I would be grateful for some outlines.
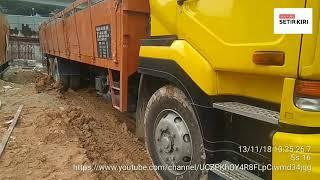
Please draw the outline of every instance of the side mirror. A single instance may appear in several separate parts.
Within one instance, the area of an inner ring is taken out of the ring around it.
[[[177,4],[180,6],[182,6],[186,0],[177,0]]]

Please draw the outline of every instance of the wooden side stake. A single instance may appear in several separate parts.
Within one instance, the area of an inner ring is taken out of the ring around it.
[[[3,137],[2,142],[0,146],[0,158],[2,154],[9,139],[11,134],[12,134],[12,132],[17,123],[17,121],[19,117],[23,107],[23,105],[20,105],[20,106],[15,115],[8,129],[5,133]]]

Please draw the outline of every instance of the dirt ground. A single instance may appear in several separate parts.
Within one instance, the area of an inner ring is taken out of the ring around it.
[[[133,121],[128,114],[120,113],[112,108],[104,99],[96,96],[94,90],[90,89],[80,90],[76,92],[71,90],[61,93],[58,85],[45,75],[40,72],[18,68],[11,68],[4,76],[4,80],[0,80],[0,98],[1,102],[0,117],[0,138],[2,138],[9,125],[5,123],[10,120],[16,112],[20,105],[24,105],[20,117],[11,137],[3,154],[0,158],[0,179],[106,179],[110,180],[117,179],[126,179],[130,180],[139,179],[145,180],[153,179],[157,179],[153,171],[95,171],[79,171],[78,165],[103,165],[149,165],[151,164],[143,142],[139,141],[133,134],[134,125]]]

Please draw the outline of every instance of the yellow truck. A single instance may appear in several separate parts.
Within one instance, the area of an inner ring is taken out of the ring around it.
[[[141,113],[143,117],[138,119],[138,132],[142,131],[139,125],[139,119],[144,121],[147,147],[154,163],[158,165],[183,164],[200,164],[206,162],[220,166],[212,166],[209,177],[222,177],[226,179],[274,179],[278,180],[291,179],[320,179],[320,35],[319,30],[320,4],[319,0],[274,0],[264,1],[244,0],[240,1],[232,0],[151,0],[151,34],[154,38],[143,41],[141,46],[139,71],[142,75],[140,86],[141,91],[138,106],[142,108]],[[313,34],[274,34],[274,8],[313,8]],[[159,175],[165,179],[196,179],[202,177],[205,171],[158,171]]]
[[[121,111],[136,112],[136,134],[145,140],[147,149],[159,176],[163,179],[272,179],[276,180],[297,179],[320,180],[320,174],[320,4],[319,0],[270,0],[266,1],[246,0],[77,0],[72,5],[56,15],[40,26],[40,42],[48,64],[54,77],[63,82],[65,87],[77,88],[82,77],[95,80],[96,89],[101,94],[111,96],[113,106]],[[282,18],[280,24],[293,24],[310,25],[311,33],[283,34],[274,33],[276,18]],[[312,10],[312,19],[297,19],[295,14],[285,13],[275,16],[277,8],[296,8]]]

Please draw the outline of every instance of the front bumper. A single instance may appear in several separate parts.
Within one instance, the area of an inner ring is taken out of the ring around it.
[[[276,132],[273,138],[272,166],[272,180],[284,180],[288,179],[293,180],[297,179],[302,180],[302,179],[315,180],[320,180],[320,134],[292,134],[290,133]]]

